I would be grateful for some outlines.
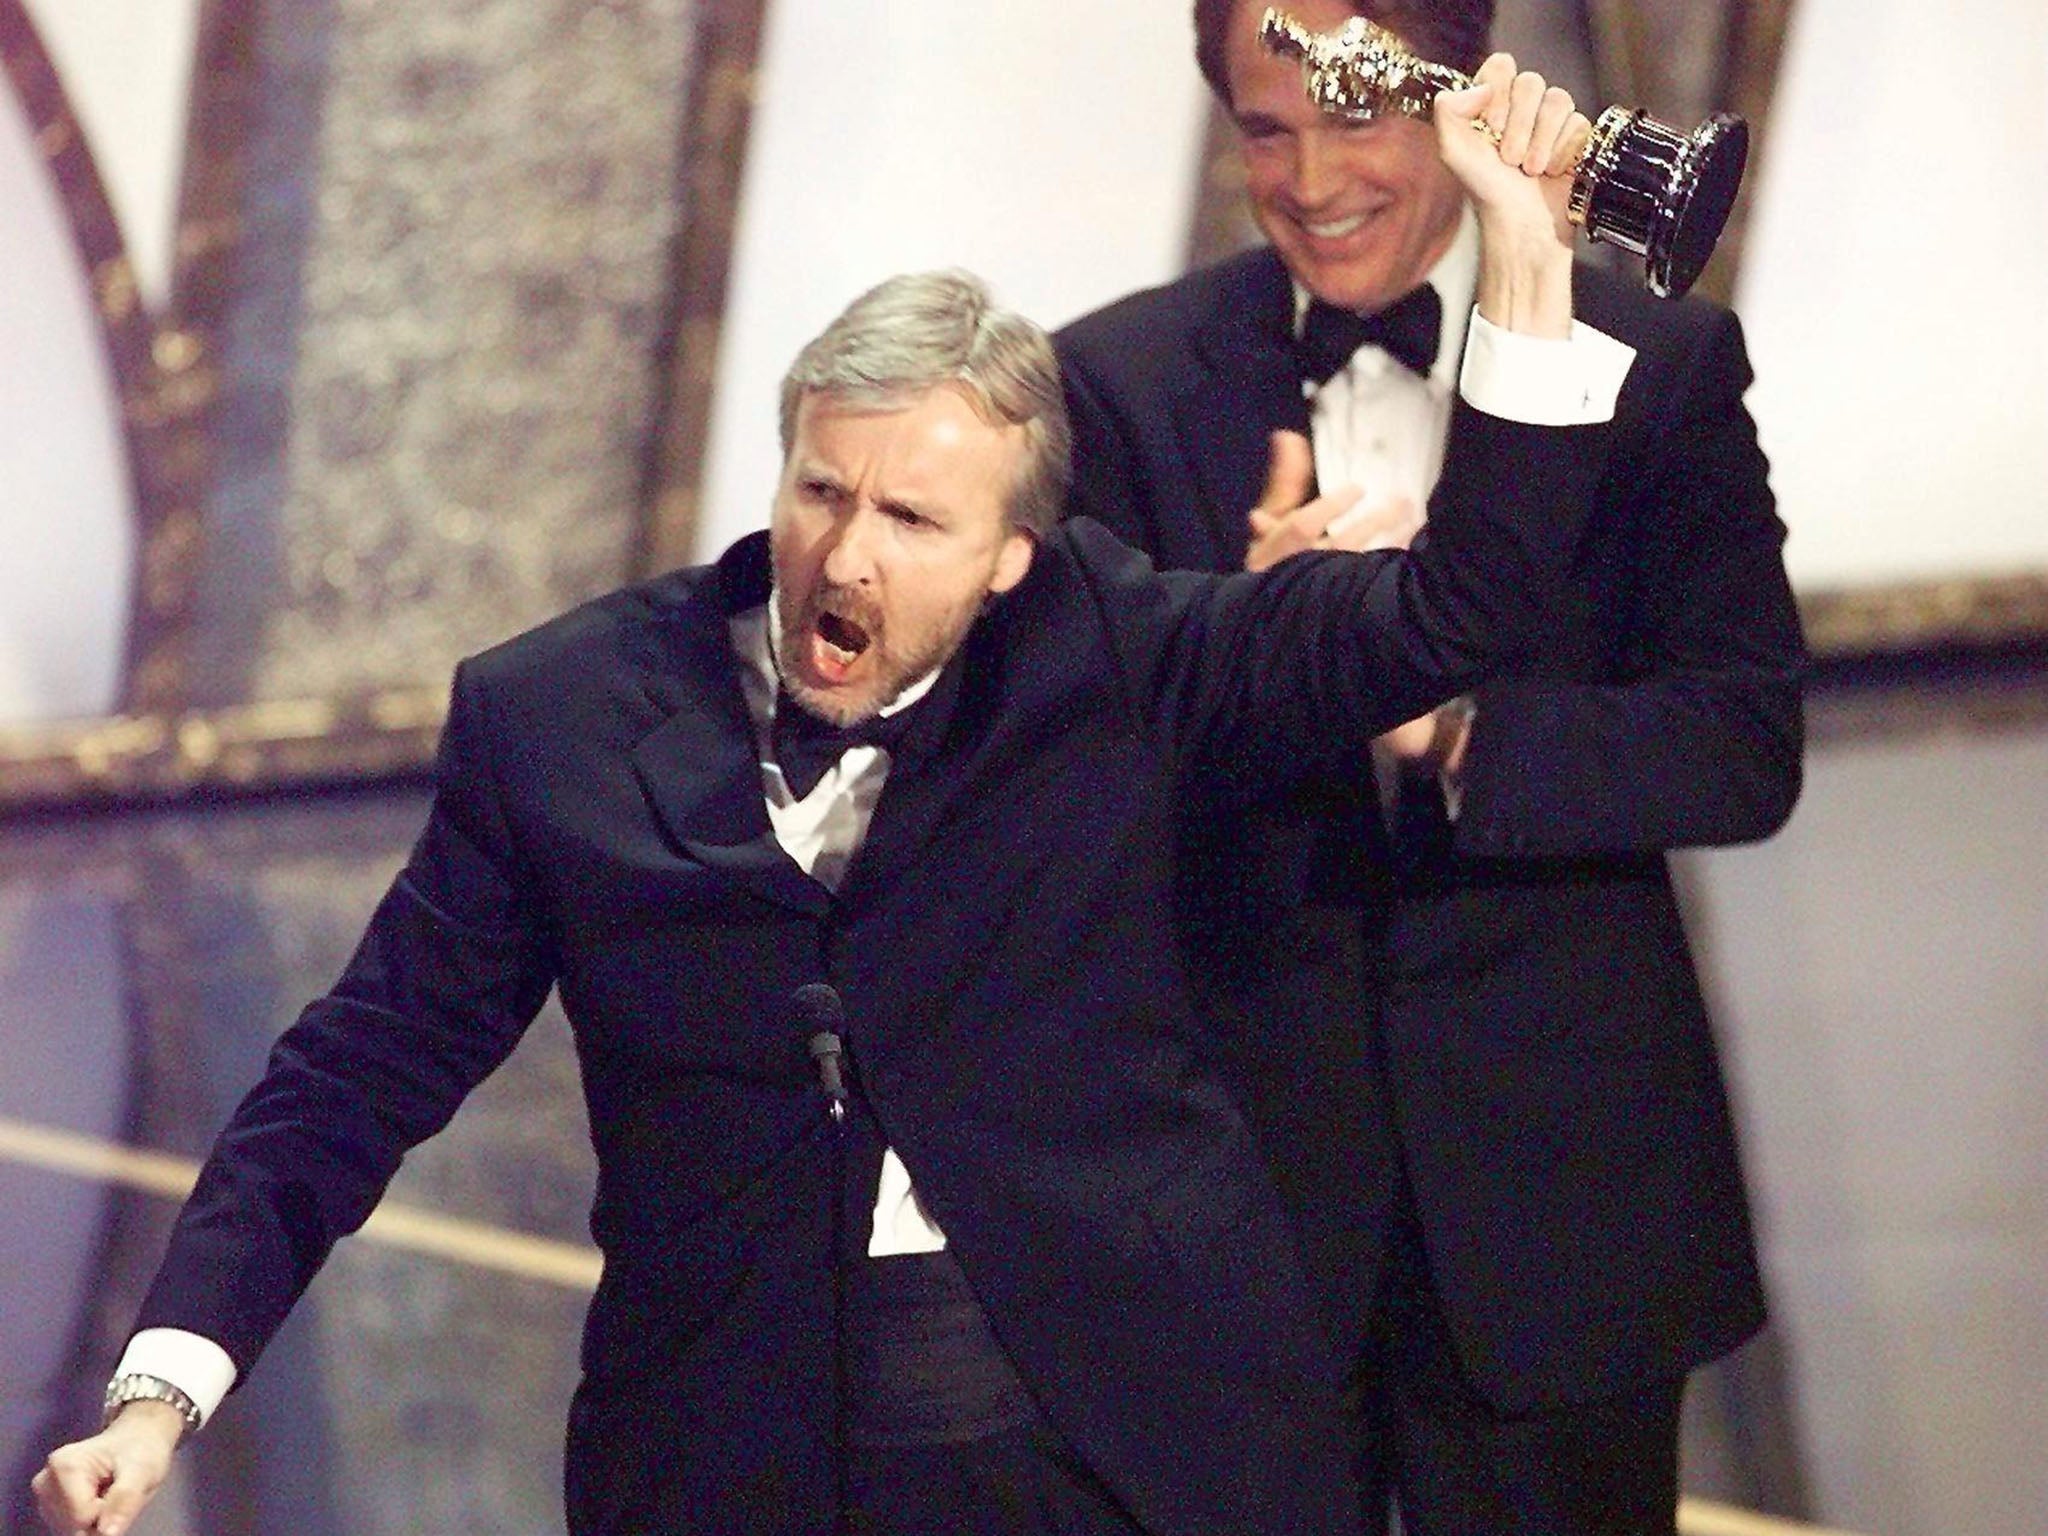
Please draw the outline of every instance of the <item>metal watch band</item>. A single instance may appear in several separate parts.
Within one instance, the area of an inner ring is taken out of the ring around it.
[[[168,1380],[148,1374],[130,1373],[115,1377],[107,1386],[103,1406],[103,1422],[110,1422],[122,1406],[134,1401],[156,1401],[165,1403],[176,1409],[183,1417],[188,1434],[196,1433],[201,1427],[203,1420],[199,1407],[190,1395]]]

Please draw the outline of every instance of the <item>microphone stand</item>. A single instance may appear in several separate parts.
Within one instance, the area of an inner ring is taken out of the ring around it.
[[[797,989],[792,998],[806,1036],[806,1050],[817,1069],[820,1088],[824,1091],[832,1147],[831,1216],[828,1235],[832,1278],[832,1355],[835,1504],[833,1526],[835,1536],[846,1536],[850,1477],[846,1318],[846,1225],[848,1134],[847,1091],[844,1078],[844,1008],[836,990],[826,983],[811,983]]]
[[[847,1120],[843,1090],[828,1100],[832,1149],[832,1215],[830,1226],[832,1285],[832,1341],[835,1484],[833,1529],[836,1536],[848,1536],[849,1460],[849,1423],[846,1318],[846,1282]]]

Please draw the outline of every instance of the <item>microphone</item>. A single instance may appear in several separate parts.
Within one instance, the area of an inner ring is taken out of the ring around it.
[[[800,1028],[805,1034],[808,1054],[816,1064],[821,1084],[830,1101],[830,1112],[835,1122],[844,1120],[847,1098],[842,1065],[845,1016],[842,1000],[831,984],[819,982],[802,985],[791,995]]]
[[[832,1131],[827,1133],[835,1187],[830,1204],[830,1275],[832,1294],[832,1345],[833,1463],[836,1499],[833,1532],[844,1533],[849,1484],[848,1431],[850,1413],[848,1393],[846,1272],[848,1146],[847,1095],[843,1074],[845,1011],[841,997],[830,983],[814,982],[795,988],[790,1000],[796,1022],[827,1098]]]

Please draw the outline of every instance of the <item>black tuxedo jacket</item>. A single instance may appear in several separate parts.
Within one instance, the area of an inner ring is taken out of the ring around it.
[[[1072,523],[1041,544],[1029,575],[972,628],[958,696],[938,751],[890,775],[864,843],[836,896],[804,876],[770,835],[755,742],[730,655],[727,617],[767,598],[765,538],[743,541],[722,562],[608,596],[460,668],[429,823],[340,982],[290,1029],[204,1167],[141,1318],[217,1338],[244,1371],[335,1240],[364,1219],[406,1148],[438,1129],[556,987],[574,1029],[600,1173],[591,1227],[606,1264],[586,1327],[568,1460],[575,1531],[826,1532],[834,1527],[833,1181],[825,1104],[789,1000],[797,986],[826,978],[844,997],[855,1077],[1046,1415],[1151,1533],[1350,1533],[1359,1519],[1335,1417],[1335,1387],[1284,1213],[1230,1096],[1202,1059],[1169,909],[1173,815],[1186,780],[1241,794],[1362,752],[1372,733],[1469,683],[1484,660],[1533,623],[1574,533],[1547,509],[1575,501],[1605,455],[1604,428],[1552,433],[1481,421],[1472,430],[1505,480],[1478,468],[1425,558],[1324,556],[1264,578],[1163,577],[1096,527]]]
[[[1365,1317],[1399,1160],[1414,1191],[1433,1274],[1469,1375],[1503,1409],[1582,1398],[1681,1371],[1731,1346],[1761,1321],[1762,1305],[1733,1137],[1709,1028],[1662,857],[1667,848],[1762,838],[1787,817],[1800,788],[1802,639],[1781,561],[1782,534],[1744,395],[1751,376],[1736,321],[1708,304],[1657,302],[1623,280],[1582,268],[1575,289],[1578,316],[1638,351],[1613,421],[1609,457],[1584,483],[1586,529],[1553,630],[1506,675],[1481,686],[1452,859],[1396,890],[1363,756],[1351,785],[1259,809],[1240,825],[1188,827],[1181,897],[1207,1013],[1305,1237],[1342,1348],[1355,1347]],[[1240,568],[1274,428],[1308,429],[1308,412],[1287,356],[1293,298],[1284,266],[1263,248],[1083,318],[1057,336],[1076,432],[1076,503],[1169,566]],[[1472,412],[1459,412],[1434,509],[1469,494]],[[1323,903],[1366,907],[1365,936]]]

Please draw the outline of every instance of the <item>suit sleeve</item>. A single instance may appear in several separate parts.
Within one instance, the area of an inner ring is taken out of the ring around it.
[[[1445,490],[1433,508],[1430,537],[1410,553],[1300,555],[1264,573],[1123,582],[1110,624],[1138,690],[1157,706],[1179,753],[1253,795],[1314,775],[1355,772],[1375,735],[1474,685],[1533,644],[1555,603],[1612,439],[1610,426],[1534,427],[1487,416],[1460,401]]]
[[[265,1074],[240,1104],[203,1167],[140,1313],[138,1328],[174,1326],[219,1342],[242,1378],[337,1241],[367,1219],[407,1150],[443,1127],[466,1094],[507,1056],[545,998],[553,977],[548,946],[527,896],[485,748],[484,707],[460,671],[438,761],[437,788],[427,826],[333,990],[307,1008],[274,1048]]]
[[[1484,684],[1467,759],[1455,847],[1462,854],[1486,857],[1576,857],[1739,842],[1767,837],[1788,817],[1801,786],[1803,641],[1781,554],[1783,540],[1753,422],[1742,402],[1751,374],[1736,320],[1721,314],[1677,375],[1685,384],[1635,497],[1630,543],[1632,609],[1612,672],[1599,682],[1563,680],[1537,670]]]

